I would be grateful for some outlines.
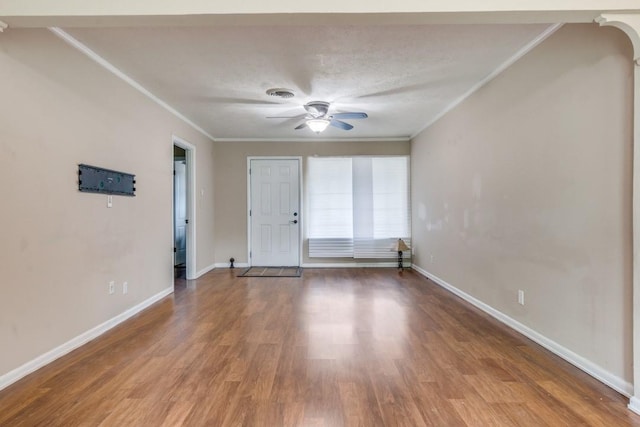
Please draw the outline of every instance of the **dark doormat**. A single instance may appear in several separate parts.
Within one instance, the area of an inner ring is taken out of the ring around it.
[[[302,268],[298,267],[250,267],[242,273],[237,276],[240,277],[300,277],[302,272]]]

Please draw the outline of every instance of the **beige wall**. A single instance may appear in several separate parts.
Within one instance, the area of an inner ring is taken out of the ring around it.
[[[0,193],[2,197],[1,221],[4,226],[0,248],[2,271],[0,309],[0,376],[159,293],[173,285],[172,249],[172,133],[197,146],[198,188],[205,192],[198,200],[198,269],[213,263],[213,143],[66,44],[47,30],[9,30],[0,36]],[[114,196],[113,208],[107,209],[105,195],[80,193],[77,189],[77,163],[85,163],[137,174],[137,197]],[[111,279],[117,283],[117,293],[108,296],[108,283]],[[129,282],[129,294],[122,295],[123,281]]]
[[[247,156],[303,156],[303,177],[306,170],[305,160],[308,156],[375,155],[409,155],[410,143],[405,141],[373,142],[336,142],[307,141],[303,142],[215,142],[215,209],[216,263],[228,263],[229,258],[233,256],[238,263],[247,263],[247,160]],[[307,258],[306,236],[303,236],[303,262],[323,263],[330,262],[352,262],[352,259],[335,259]],[[303,211],[303,220],[307,213]]]
[[[215,159],[214,154],[214,143],[208,139],[200,136],[196,145],[196,183],[194,191],[196,200],[196,266],[194,274],[200,275],[209,270],[213,265],[215,261],[215,216],[214,205],[215,201],[214,174],[214,163]]]
[[[414,264],[580,355],[620,379],[632,383],[632,294],[631,197],[632,137],[632,79],[631,46],[626,36],[617,30],[585,24],[565,26],[522,59],[412,141],[412,180]],[[517,290],[525,290],[525,306],[517,305]]]

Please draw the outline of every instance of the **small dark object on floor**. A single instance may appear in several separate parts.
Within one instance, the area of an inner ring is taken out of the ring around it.
[[[237,277],[300,277],[302,272],[302,268],[298,267],[250,267]]]
[[[232,256],[229,261],[230,261],[230,268],[233,269],[234,267],[234,262],[235,260]]]

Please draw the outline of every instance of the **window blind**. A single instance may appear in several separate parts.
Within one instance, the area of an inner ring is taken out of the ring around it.
[[[392,258],[396,256],[390,249],[397,238],[402,238],[409,243],[410,239],[410,214],[409,159],[406,155],[394,157],[312,157],[308,159],[307,191],[309,211],[308,215],[309,257]]]

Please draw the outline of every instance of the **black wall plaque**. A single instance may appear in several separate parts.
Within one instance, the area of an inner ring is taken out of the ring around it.
[[[79,191],[85,192],[131,196],[135,196],[135,175],[88,165],[80,164],[78,173],[79,179]]]

